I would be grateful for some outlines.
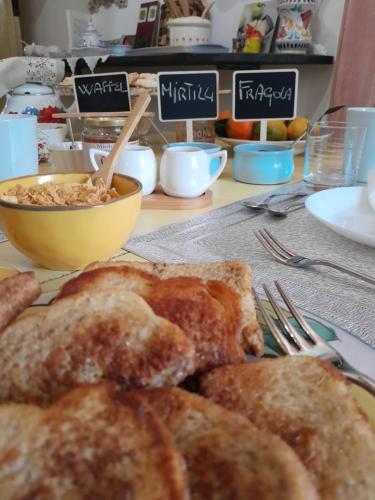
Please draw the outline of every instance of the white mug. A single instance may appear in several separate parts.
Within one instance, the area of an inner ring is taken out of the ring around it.
[[[371,170],[375,170],[375,108],[365,107],[352,108],[348,108],[347,113],[347,120],[349,125],[362,127],[363,126],[367,128],[363,151],[359,165],[356,181],[363,183],[367,182],[368,175]]]
[[[227,159],[227,152],[224,150],[208,155],[204,150],[194,147],[177,147],[167,148],[164,152],[161,160],[160,169],[160,183],[164,192],[170,196],[186,198],[191,198],[200,196],[218,179],[225,167]],[[210,163],[214,157],[220,157],[220,164],[219,168],[214,175],[210,175]]]
[[[143,187],[143,196],[146,196],[150,194],[155,190],[157,179],[157,166],[155,156],[151,148],[144,146],[128,144],[122,150],[114,170],[114,172],[119,173],[133,177],[140,181]],[[100,166],[96,161],[97,156],[106,157],[111,153],[96,149],[90,149],[89,155],[91,163],[96,171]]]

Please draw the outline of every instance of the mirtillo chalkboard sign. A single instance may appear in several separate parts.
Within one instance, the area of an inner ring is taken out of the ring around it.
[[[189,71],[185,72],[162,72],[158,73],[158,102],[159,118],[161,122],[178,121],[186,121],[186,137],[188,142],[193,141],[193,120],[213,120],[217,118],[218,114],[218,87],[219,77],[217,71]]]
[[[74,84],[74,89],[77,105],[79,112],[125,112],[130,111],[130,98],[127,73],[122,72],[120,73],[92,74],[93,75],[76,76],[73,78]]]
[[[164,72],[158,73],[158,95],[159,115],[160,121],[176,121],[197,120],[216,119],[218,114],[218,71],[195,72]]]

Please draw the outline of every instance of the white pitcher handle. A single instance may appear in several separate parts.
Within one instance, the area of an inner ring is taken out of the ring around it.
[[[212,175],[210,180],[211,184],[217,180],[222,173],[226,165],[227,161],[227,151],[225,150],[220,150],[220,151],[210,154],[209,156],[211,159],[215,157],[220,157],[220,165],[218,170],[213,176]]]
[[[97,156],[103,157],[107,157],[109,156],[109,152],[98,149],[92,148],[90,148],[89,152],[89,156],[91,164],[95,171],[98,171],[102,165],[98,165],[97,160]]]

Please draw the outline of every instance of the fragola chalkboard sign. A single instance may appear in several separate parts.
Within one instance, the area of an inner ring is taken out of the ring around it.
[[[233,73],[233,111],[234,119],[238,121],[245,120],[262,120],[277,119],[284,120],[294,118],[296,114],[298,87],[298,70],[273,70],[239,71]]]
[[[79,112],[125,112],[130,111],[130,98],[127,73],[122,72],[120,73],[92,74],[93,75],[76,76],[73,78],[74,84],[74,89],[77,105]]]
[[[159,117],[160,121],[180,121],[195,120],[216,119],[218,115],[218,71],[213,71],[191,72],[164,72],[158,73],[158,99]]]

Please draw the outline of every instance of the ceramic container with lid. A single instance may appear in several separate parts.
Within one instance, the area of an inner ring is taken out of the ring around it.
[[[195,16],[190,16],[172,19],[168,22],[169,30],[170,46],[189,46],[205,44],[209,44],[211,23],[209,20]]]
[[[29,114],[38,116],[38,122],[44,122],[43,117],[47,110],[53,108],[63,109],[63,105],[59,97],[54,92],[53,88],[49,86],[36,83],[26,83],[15,88],[8,94],[6,105],[3,111],[9,114]]]

